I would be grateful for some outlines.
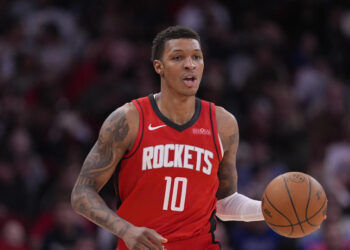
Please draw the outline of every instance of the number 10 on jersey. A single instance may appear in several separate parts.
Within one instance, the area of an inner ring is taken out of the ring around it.
[[[168,210],[169,206],[169,202],[170,204],[170,210],[180,212],[184,210],[187,186],[187,178],[181,177],[171,178],[173,177],[166,176],[165,178],[166,184],[164,200],[163,206],[163,210]],[[178,201],[178,192],[180,186],[181,188],[180,202],[176,202]],[[170,194],[172,190],[172,194],[170,196]]]

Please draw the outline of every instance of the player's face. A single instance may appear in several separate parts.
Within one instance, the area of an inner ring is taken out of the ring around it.
[[[180,39],[176,39],[168,40],[165,44],[162,60],[154,62],[155,69],[160,75],[164,84],[163,88],[167,88],[180,94],[188,96],[195,95],[199,87],[203,72],[204,67],[203,54],[199,42],[194,39],[186,39],[182,38]]]

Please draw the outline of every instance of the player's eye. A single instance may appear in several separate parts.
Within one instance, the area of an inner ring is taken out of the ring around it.
[[[195,60],[200,60],[202,57],[198,55],[194,55],[193,58]]]
[[[172,59],[176,61],[178,61],[182,59],[182,56],[174,56]]]

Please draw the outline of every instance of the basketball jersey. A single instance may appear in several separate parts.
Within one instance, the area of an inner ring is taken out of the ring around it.
[[[215,110],[215,105],[197,98],[195,106],[195,112],[190,121],[183,125],[175,124],[163,115],[158,108],[153,95],[132,101],[139,113],[139,128],[136,140],[131,150],[124,156],[119,165],[118,184],[118,191],[121,203],[117,211],[119,216],[135,225],[150,228],[155,230],[170,242],[174,241],[183,240],[213,231],[211,223],[215,222],[216,194],[219,182],[217,174],[219,164],[222,158],[223,153],[217,129]]]

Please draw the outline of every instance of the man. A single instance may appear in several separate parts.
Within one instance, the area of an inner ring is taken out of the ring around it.
[[[237,123],[234,117],[222,107],[217,107],[213,104],[196,98],[196,94],[202,77],[204,65],[199,35],[192,30],[181,26],[173,26],[159,33],[153,41],[152,54],[153,65],[161,80],[161,89],[159,93],[135,100],[119,108],[110,115],[103,124],[97,141],[85,160],[72,194],[72,205],[75,211],[119,237],[118,249],[166,249],[170,250],[183,249],[220,249],[214,238],[215,222],[215,213],[221,220],[239,220],[250,221],[263,220],[260,201],[255,201],[237,193],[237,176],[235,160],[239,137]],[[118,173],[118,191],[121,201],[121,205],[116,213],[108,208],[98,193],[115,172]]]

